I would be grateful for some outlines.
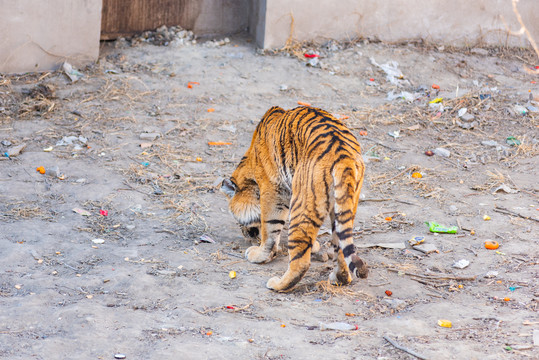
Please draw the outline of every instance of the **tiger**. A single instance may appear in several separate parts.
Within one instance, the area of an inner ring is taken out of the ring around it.
[[[250,146],[231,176],[222,181],[220,189],[227,197],[230,211],[238,223],[243,234],[249,241],[260,239],[260,244],[246,249],[245,256],[250,263],[268,263],[275,257],[279,246],[281,230],[288,219],[288,268],[282,277],[271,277],[265,287],[278,292],[286,292],[293,289],[310,267],[311,253],[317,252],[320,246],[316,239],[319,229],[329,214],[332,232],[332,242],[336,255],[336,265],[329,276],[329,281],[336,285],[350,284],[354,278],[366,278],[368,274],[367,263],[356,255],[353,240],[353,226],[364,177],[365,167],[357,139],[342,122],[326,111],[311,106],[301,106],[286,111],[275,105],[266,112],[255,129]]]

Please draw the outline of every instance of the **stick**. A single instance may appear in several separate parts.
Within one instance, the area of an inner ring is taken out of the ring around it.
[[[445,274],[442,276],[433,276],[423,275],[405,272],[402,272],[406,275],[413,276],[429,280],[450,280],[471,281],[476,280],[476,276],[468,277],[452,276],[454,275]],[[387,270],[390,271],[399,273],[399,270],[397,269],[388,268]]]
[[[494,211],[508,215],[510,215],[518,217],[529,220],[533,220],[534,221],[539,222],[539,219],[534,218],[532,217],[528,217],[520,214],[501,207],[495,205]]]
[[[375,183],[370,186],[376,186],[387,182],[399,177],[404,174],[417,168],[417,165],[413,165],[400,172],[396,175],[388,179],[385,179],[376,183]]]
[[[398,149],[387,145],[377,140],[373,139],[369,137],[362,137],[367,140],[375,143],[389,149],[393,151],[402,152],[404,152],[408,149]]]
[[[428,359],[422,355],[419,354],[412,350],[406,348],[398,344],[398,343],[386,336],[383,336],[384,339],[396,348],[409,354],[419,359],[426,360]]]

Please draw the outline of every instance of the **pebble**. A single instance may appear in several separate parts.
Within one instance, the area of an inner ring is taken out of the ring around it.
[[[139,137],[142,140],[150,140],[152,141],[160,137],[160,134],[158,133],[141,133]]]
[[[390,298],[386,298],[382,300],[382,301],[386,303],[392,308],[398,310],[402,309],[406,306],[406,302],[405,301],[400,299],[394,298],[388,299]]]
[[[434,154],[439,156],[446,157],[450,157],[450,151],[444,148],[437,148],[434,150]]]
[[[465,259],[462,259],[456,262],[452,265],[454,268],[463,269],[467,267],[470,263],[469,261]]]

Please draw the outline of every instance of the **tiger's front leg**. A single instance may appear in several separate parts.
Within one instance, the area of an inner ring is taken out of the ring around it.
[[[275,188],[261,193],[260,201],[261,203],[261,224],[260,229],[261,241],[260,246],[252,246],[247,249],[245,255],[248,261],[255,263],[266,263],[271,261],[277,252],[278,247],[280,240],[281,231],[284,225],[289,212],[289,197],[285,194],[280,194]]]

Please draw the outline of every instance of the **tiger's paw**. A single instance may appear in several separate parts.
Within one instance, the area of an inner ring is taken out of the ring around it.
[[[312,246],[311,252],[314,253],[318,253],[320,250],[321,246],[319,242],[315,240]]]
[[[246,258],[249,262],[254,263],[265,263],[269,262],[273,259],[274,255],[272,252],[268,252],[264,251],[264,249],[258,246],[251,246],[246,250],[245,255]]]
[[[279,277],[272,277],[267,281],[266,286],[267,288],[275,291],[279,291],[281,287],[280,288],[280,283],[281,281]]]
[[[340,286],[349,284],[352,282],[352,278],[351,274],[347,271],[339,271],[341,272],[332,271],[329,276],[329,280],[330,284],[337,286]]]

